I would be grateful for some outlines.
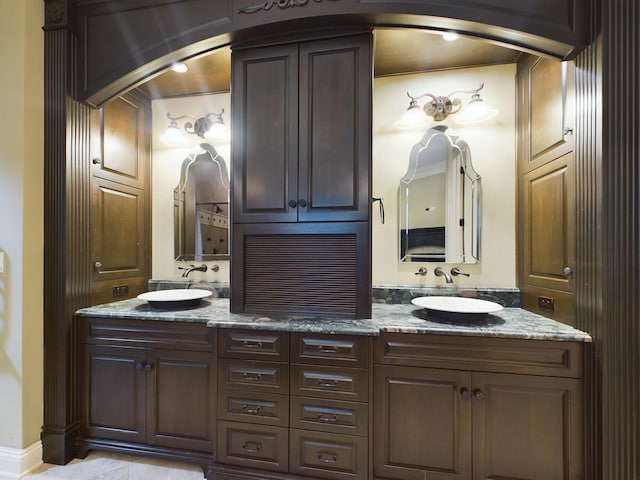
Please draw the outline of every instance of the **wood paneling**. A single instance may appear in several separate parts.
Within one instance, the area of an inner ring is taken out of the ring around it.
[[[603,2],[602,22],[602,158],[603,306],[604,320],[602,324],[602,385],[603,423],[602,428],[603,466],[602,479],[640,478],[640,423],[637,418],[640,407],[640,321],[640,304],[637,297],[640,287],[640,230],[638,223],[640,208],[640,103],[638,99],[638,86],[640,82],[639,54],[640,36],[640,10],[637,2],[608,0]]]
[[[219,47],[253,38],[324,28],[334,28],[339,25],[382,26],[405,24],[417,28],[452,29],[514,46],[526,51],[535,51],[561,58],[569,57],[576,48],[588,44],[590,31],[585,18],[590,14],[588,2],[577,0],[533,0],[523,5],[509,0],[479,0],[460,2],[442,2],[371,0],[356,2],[314,1],[301,4],[286,2],[264,2],[251,12],[242,12],[250,5],[244,0],[221,0],[212,5],[209,0],[194,0],[179,2],[158,0],[99,1],[75,1],[78,6],[77,29],[81,42],[77,75],[82,99],[90,99],[92,104],[99,105],[150,75],[167,68],[175,58],[188,58]],[[282,24],[287,21],[293,22],[287,27]]]

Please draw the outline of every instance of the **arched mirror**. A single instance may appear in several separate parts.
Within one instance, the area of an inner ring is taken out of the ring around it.
[[[182,163],[179,185],[174,189],[174,243],[176,260],[211,260],[229,258],[229,177],[226,162],[210,144],[201,143],[202,151],[189,155]]]
[[[481,186],[480,177],[472,166],[470,150],[468,144],[456,136],[447,134],[447,126],[437,126],[429,129],[411,151],[407,173],[401,178],[399,190],[400,262],[413,262],[477,263],[479,259],[480,241],[480,228]]]

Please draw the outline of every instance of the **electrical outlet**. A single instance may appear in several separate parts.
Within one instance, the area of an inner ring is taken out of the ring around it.
[[[551,312],[554,312],[554,298],[550,297],[540,296],[538,298],[538,307],[543,310]]]
[[[123,285],[119,285],[113,286],[113,288],[112,293],[113,297],[126,296],[129,294],[129,286],[125,284]]]

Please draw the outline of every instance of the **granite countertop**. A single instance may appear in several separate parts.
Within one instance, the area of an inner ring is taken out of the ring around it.
[[[75,315],[82,317],[110,317],[124,319],[175,321],[205,323],[208,327],[327,333],[375,336],[383,332],[472,336],[502,338],[590,342],[590,335],[564,324],[519,308],[507,308],[478,320],[464,323],[441,320],[426,315],[425,310],[410,304],[372,304],[372,318],[358,320],[317,317],[313,318],[300,316],[273,316],[229,313],[229,299],[204,299],[200,306],[183,309],[160,310],[139,299],[132,299],[80,309]]]

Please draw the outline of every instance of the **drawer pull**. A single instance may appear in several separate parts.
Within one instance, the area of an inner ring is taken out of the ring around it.
[[[262,342],[258,341],[247,341],[245,340],[242,345],[246,348],[262,348],[263,346]]]
[[[243,412],[245,412],[251,414],[259,414],[261,411],[261,406],[259,405],[253,405],[251,406],[245,403],[242,407]]]
[[[322,462],[327,463],[336,463],[337,461],[337,454],[329,452],[321,451],[317,453],[317,459]]]
[[[243,372],[242,377],[244,380],[257,381],[261,381],[262,379],[262,374],[252,374],[248,372]]]
[[[338,386],[338,381],[334,380],[328,380],[320,378],[319,380],[318,378],[318,385],[322,387],[334,388]]]
[[[338,348],[334,346],[332,347],[328,347],[323,345],[319,345],[317,348],[317,351],[321,353],[332,353],[330,354],[338,353]]]
[[[251,452],[260,452],[262,448],[262,444],[258,442],[243,442],[242,445],[242,449]]]
[[[337,420],[337,415],[335,414],[331,415],[323,413],[325,412],[319,412],[317,416],[317,420],[323,422],[336,422]]]

